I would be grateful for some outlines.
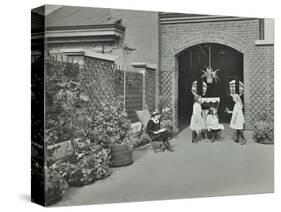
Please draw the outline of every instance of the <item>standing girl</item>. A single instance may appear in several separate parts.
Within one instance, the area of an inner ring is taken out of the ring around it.
[[[205,123],[202,116],[202,110],[201,106],[202,100],[201,96],[195,95],[194,100],[193,111],[190,124],[190,128],[192,131],[192,143],[197,143],[200,139],[200,133],[204,128],[205,130]]]
[[[243,126],[245,121],[242,109],[243,109],[243,105],[241,100],[238,94],[233,94],[232,96],[233,100],[235,103],[233,111],[229,111],[229,110],[230,109],[226,108],[227,113],[232,113],[231,121],[230,124],[230,128],[235,129],[237,134],[235,142],[238,143],[239,143],[240,136],[242,140],[241,140],[240,144],[243,145],[246,143],[246,140],[244,136],[243,130]]]

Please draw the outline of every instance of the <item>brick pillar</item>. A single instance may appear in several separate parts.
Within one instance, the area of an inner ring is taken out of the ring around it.
[[[143,76],[142,79],[142,89],[143,109],[148,109],[147,103],[146,100],[146,92],[147,94],[146,89],[146,70],[145,68],[141,68],[141,70],[140,70]]]

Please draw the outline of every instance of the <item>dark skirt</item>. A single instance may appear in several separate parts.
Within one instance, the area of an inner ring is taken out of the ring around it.
[[[150,136],[151,140],[154,141],[162,141],[164,142],[168,140],[168,138],[169,134],[167,130],[166,130],[162,132],[157,134],[151,133]]]

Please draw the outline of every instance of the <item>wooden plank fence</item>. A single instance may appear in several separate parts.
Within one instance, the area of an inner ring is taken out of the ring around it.
[[[137,115],[136,115],[135,111],[138,110],[142,109],[144,105],[143,98],[144,93],[143,90],[143,83],[144,77],[141,71],[135,68],[130,68],[116,65],[115,70],[115,82],[116,94],[117,96],[121,96],[123,100],[125,105],[125,109],[128,115],[128,117],[133,123],[138,121]],[[124,83],[124,78],[126,79]],[[125,95],[125,100],[124,98]]]

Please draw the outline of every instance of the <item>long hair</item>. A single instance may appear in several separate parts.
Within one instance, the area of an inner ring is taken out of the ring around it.
[[[235,102],[240,102],[238,103],[242,106],[240,107],[243,108],[243,104],[239,95],[237,94],[232,94],[232,96]]]

